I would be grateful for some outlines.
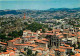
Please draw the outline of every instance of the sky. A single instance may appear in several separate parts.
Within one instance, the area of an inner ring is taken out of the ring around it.
[[[80,0],[0,0],[0,10],[11,9],[31,9],[44,10],[52,8],[76,8],[80,7]]]

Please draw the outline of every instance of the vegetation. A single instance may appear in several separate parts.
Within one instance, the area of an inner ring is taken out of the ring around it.
[[[5,48],[6,49],[1,48],[1,45],[0,47],[0,52],[6,52],[7,49]]]
[[[27,50],[27,55],[32,55],[32,50],[30,49]]]
[[[80,25],[75,25],[75,27],[80,27]]]
[[[80,50],[80,44],[79,42],[78,47]]]
[[[6,41],[14,39],[12,38],[14,37],[9,37],[5,35],[7,34],[1,34],[0,32],[0,39],[2,42],[6,42]]]
[[[23,30],[17,31],[16,29],[15,31],[9,32],[8,35],[4,34],[5,33],[0,33],[0,40],[4,42],[9,41],[7,40],[12,40],[14,38],[19,37],[23,35]],[[27,29],[32,31],[35,32],[40,29],[42,29],[42,32],[45,32],[45,28],[49,27],[46,25],[40,24],[35,22],[30,24],[29,25],[26,21],[24,24],[25,24],[26,28]],[[49,28],[47,29],[51,30],[53,29]]]
[[[80,27],[80,19],[72,19],[74,20],[70,19],[65,21],[68,21],[68,24],[73,25],[75,27]]]
[[[53,28],[48,28],[49,31],[53,30],[51,29]]]
[[[38,52],[36,50],[35,54],[32,54],[32,50],[27,48],[24,49],[27,49],[27,55],[26,54],[25,52],[24,55],[28,56],[36,56]]]
[[[21,30],[17,32],[17,31],[10,32],[8,35],[1,33],[0,34],[0,41],[5,42],[9,40],[13,40],[12,39],[23,35],[23,31]]]
[[[23,31],[21,29],[19,32],[15,31],[10,32],[8,35],[9,36],[14,37],[15,38],[23,35]]]
[[[18,55],[21,56],[23,55]]]
[[[74,55],[74,51],[73,53],[71,50],[70,55]]]
[[[42,24],[41,24],[34,22],[35,23],[27,24],[29,25],[25,28],[30,30],[34,32],[35,32],[40,29],[42,29],[43,32],[45,32],[45,26]]]
[[[28,48],[24,48],[24,51],[28,50],[26,49]]]
[[[26,22],[24,22],[24,25],[28,25],[28,23]]]
[[[37,55],[38,51],[36,51],[35,54],[35,56]]]
[[[76,48],[76,44],[71,45],[75,48],[74,49]]]

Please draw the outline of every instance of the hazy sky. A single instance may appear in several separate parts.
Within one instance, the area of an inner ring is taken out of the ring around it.
[[[0,0],[0,10],[5,9],[38,9],[42,10],[52,8],[75,8],[80,7],[80,0]]]

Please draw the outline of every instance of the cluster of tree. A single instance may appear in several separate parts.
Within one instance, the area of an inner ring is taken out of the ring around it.
[[[78,43],[78,47],[80,50],[80,43]]]
[[[0,32],[0,41],[6,42],[6,41],[14,39],[12,38],[14,37],[9,37],[5,35],[7,34],[1,34]]]
[[[75,22],[76,21],[70,21],[67,23],[74,26]]]
[[[70,56],[75,54],[75,53],[71,51],[69,54]]]
[[[70,56],[76,54],[74,52],[70,51],[65,53],[68,54]]]
[[[80,25],[75,25],[75,27],[80,27]]]
[[[38,52],[37,50],[34,54],[33,54],[31,49],[25,48],[24,47],[24,51],[28,51],[26,53],[22,53],[26,56],[36,56]]]
[[[64,16],[54,16],[55,19],[64,19],[66,17]]]
[[[8,36],[14,37],[15,38],[23,35],[23,31],[21,30],[19,31],[13,31],[8,34]]]
[[[3,19],[7,20],[5,19],[10,20],[12,21],[7,21],[1,22],[1,25],[4,25],[9,24],[14,25],[16,22],[16,18],[14,21],[12,17],[12,19],[7,18],[3,18]]]
[[[11,32],[7,35],[3,33],[0,33],[0,41],[5,42],[9,40],[12,40],[14,38],[19,37],[23,35],[23,31],[21,30],[19,31],[13,31]]]
[[[49,31],[53,30],[51,29],[53,28],[48,28]]]
[[[75,48],[73,49],[76,49],[76,44],[71,45]]]
[[[36,56],[38,52],[36,50],[35,54],[32,54],[32,50],[30,49],[28,49],[27,52],[27,56]]]
[[[46,32],[45,31],[46,26],[45,25],[34,22],[35,23],[28,24],[26,23],[27,25],[26,29],[28,29],[34,32],[35,32],[40,29],[42,29],[42,32]]]
[[[0,52],[6,52],[7,48],[3,49],[0,45]]]

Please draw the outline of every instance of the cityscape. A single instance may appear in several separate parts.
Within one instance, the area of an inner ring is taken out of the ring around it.
[[[19,0],[11,0],[13,1],[7,0],[0,0],[0,56],[80,56],[80,4],[80,0],[61,0],[63,1],[57,0],[33,0],[23,0],[25,1]]]

